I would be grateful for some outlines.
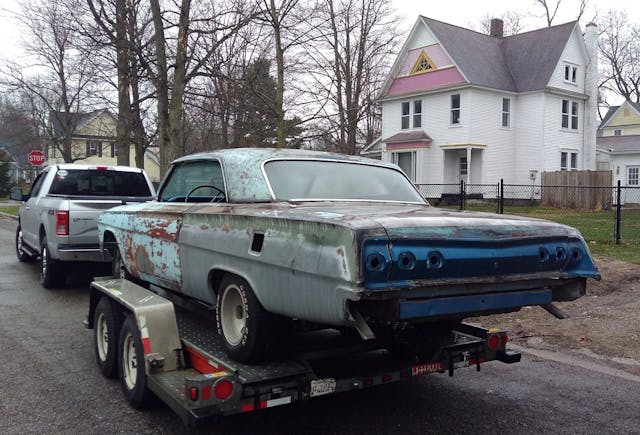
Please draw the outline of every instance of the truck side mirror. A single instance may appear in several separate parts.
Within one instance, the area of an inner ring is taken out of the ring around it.
[[[10,190],[10,198],[11,200],[20,201],[26,201],[28,197],[28,195],[24,195],[21,187],[12,187]]]

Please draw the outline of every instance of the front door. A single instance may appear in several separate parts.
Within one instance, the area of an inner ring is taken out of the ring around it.
[[[458,166],[458,182],[463,181],[466,185],[468,182],[468,163],[467,156],[461,156],[463,157],[459,157]]]

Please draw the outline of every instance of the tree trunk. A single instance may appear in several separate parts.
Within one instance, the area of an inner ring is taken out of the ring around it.
[[[157,61],[157,73],[155,79],[158,117],[157,126],[157,144],[160,149],[160,171],[162,177],[166,172],[172,160],[169,148],[169,108],[167,59],[165,45],[165,39],[163,21],[159,3],[159,0],[150,0],[152,14],[155,33],[154,39]]]
[[[117,165],[130,166],[131,115],[129,56],[129,50],[127,42],[127,28],[126,23],[127,13],[126,0],[116,0],[116,36],[115,40],[116,56],[118,97],[118,116],[116,128],[116,141],[115,145],[117,150]]]

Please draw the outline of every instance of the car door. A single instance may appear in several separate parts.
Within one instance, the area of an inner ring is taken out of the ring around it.
[[[40,223],[38,205],[41,198],[39,195],[49,170],[44,170],[35,179],[27,199],[23,205],[20,214],[20,224],[22,229],[24,242],[28,245],[35,249],[39,250],[39,229]]]

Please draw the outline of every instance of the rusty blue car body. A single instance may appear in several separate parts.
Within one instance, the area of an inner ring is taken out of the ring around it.
[[[214,306],[221,279],[227,274],[237,275],[248,282],[263,308],[272,313],[333,326],[356,326],[358,318],[368,322],[424,322],[519,310],[522,306],[548,304],[555,300],[573,300],[585,294],[586,279],[600,276],[580,232],[565,225],[530,218],[438,209],[428,204],[396,165],[363,158],[300,150],[236,149],[190,155],[176,160],[161,185],[157,201],[114,208],[100,216],[99,232],[104,248],[119,248],[126,268],[133,277]]]

